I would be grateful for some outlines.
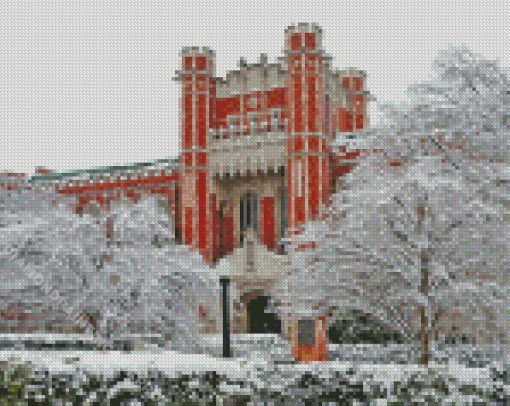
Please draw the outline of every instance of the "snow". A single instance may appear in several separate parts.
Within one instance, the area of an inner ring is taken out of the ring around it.
[[[15,334],[0,334],[0,343],[21,341],[40,342],[48,343],[49,344],[57,342],[66,342],[75,343],[80,341],[85,342],[93,342],[94,338],[93,335],[81,334],[53,334],[41,333],[39,334],[35,333],[19,334],[13,333]]]
[[[198,372],[213,371],[241,378],[245,376],[241,364],[246,359],[226,359],[200,354],[184,354],[173,351],[164,350],[159,352],[150,352],[128,353],[113,351],[103,353],[86,351],[0,351],[0,361],[7,361],[26,364],[31,363],[38,367],[46,368],[53,373],[74,371],[78,365],[81,371],[112,376],[116,371],[137,372],[156,370],[172,376],[179,372]]]
[[[445,371],[454,376],[458,379],[460,383],[481,383],[480,380],[486,380],[491,374],[491,367],[481,368],[476,368],[468,367],[459,363],[458,361],[452,360],[446,365]]]
[[[17,363],[34,364],[36,377],[45,377],[48,386],[54,376],[61,382],[67,382],[70,386],[86,382],[87,376],[93,375],[100,378],[109,400],[123,391],[141,393],[154,399],[160,394],[168,400],[168,388],[164,383],[167,378],[171,380],[186,374],[190,379],[185,382],[187,399],[196,399],[212,389],[204,381],[206,373],[214,371],[219,375],[219,385],[214,389],[221,399],[231,398],[234,393],[249,395],[253,401],[264,401],[264,394],[282,394],[287,399],[303,398],[314,393],[342,391],[358,390],[360,384],[363,388],[363,396],[367,396],[371,401],[380,396],[380,390],[387,394],[387,401],[403,402],[403,399],[393,394],[394,388],[402,388],[404,399],[409,392],[416,402],[428,394],[439,401],[444,394],[435,386],[436,378],[446,383],[449,393],[446,400],[464,403],[469,400],[485,400],[484,395],[473,396],[463,394],[458,390],[464,385],[471,385],[492,395],[497,390],[503,390],[499,396],[504,399],[508,395],[501,378],[502,372],[509,369],[499,369],[499,381],[494,383],[492,366],[484,368],[469,368],[451,359],[449,364],[431,362],[428,367],[415,364],[397,365],[393,363],[363,363],[352,361],[313,362],[309,364],[275,364],[270,361],[271,349],[251,352],[248,357],[225,359],[203,355],[189,355],[166,350],[152,351],[140,351],[128,354],[119,352],[53,351],[0,351],[0,361],[7,360]],[[378,346],[361,346],[360,350],[379,350]],[[148,382],[149,377],[157,377],[155,381]],[[346,400],[353,394],[344,393]],[[89,401],[97,395],[91,393]],[[307,381],[311,374],[312,379]]]
[[[172,376],[181,373],[214,371],[232,377],[243,379],[248,377],[261,379],[276,366],[271,362],[275,355],[275,348],[280,347],[278,335],[263,335],[239,334],[232,337],[232,348],[238,351],[242,346],[249,352],[239,351],[244,355],[234,358],[226,358],[204,354],[187,354],[163,349],[141,350],[128,353],[119,351],[53,350],[0,350],[0,360],[21,363],[31,363],[42,369],[46,368],[53,373],[74,371],[78,366],[81,371],[111,376],[121,370],[128,372],[159,371]],[[412,350],[412,346],[395,344],[386,346],[376,345],[330,345],[331,353],[342,351],[348,360],[334,360],[327,362],[314,362],[307,364],[277,364],[280,375],[290,379],[301,373],[310,372],[324,374],[353,372],[357,375],[383,382],[401,381],[413,374],[426,374],[429,370],[454,375],[461,382],[479,381],[490,376],[492,365],[482,368],[467,367],[457,360],[460,353],[477,349],[476,347],[462,348],[454,348],[447,363],[430,362],[428,368],[418,364],[396,364],[392,356],[397,350],[406,351]],[[14,335],[2,334],[0,338],[0,343],[16,340],[51,343],[87,341],[92,339],[90,335],[80,335],[22,334]],[[208,340],[217,349],[222,337],[213,334]],[[374,361],[360,362],[355,360],[362,353]],[[498,347],[488,347],[483,350],[492,353],[505,350]],[[501,356],[497,361],[504,362]],[[273,342],[273,347],[266,345]]]

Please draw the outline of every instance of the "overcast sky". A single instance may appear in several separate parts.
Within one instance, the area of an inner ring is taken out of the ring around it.
[[[324,31],[323,45],[335,68],[355,67],[368,71],[367,88],[382,102],[403,100],[407,85],[427,79],[432,72],[430,66],[439,51],[451,45],[464,45],[490,59],[499,58],[502,66],[510,67],[509,42],[510,1],[502,1],[345,1],[229,1],[73,0],[1,0],[0,5],[0,170],[33,173],[35,165],[60,171],[149,161],[178,155],[179,84],[171,80],[179,66],[179,51],[184,46],[207,46],[217,51],[217,76],[224,76],[228,70],[236,69],[240,57],[246,57],[249,63],[257,61],[260,53],[267,53],[271,63],[282,54],[285,28],[293,23],[312,22],[321,25]]]

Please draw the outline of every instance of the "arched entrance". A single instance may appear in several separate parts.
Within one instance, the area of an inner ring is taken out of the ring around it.
[[[281,334],[281,322],[275,313],[266,313],[265,310],[268,304],[269,298],[268,296],[257,296],[250,301],[247,305],[248,329],[248,333],[253,334]]]

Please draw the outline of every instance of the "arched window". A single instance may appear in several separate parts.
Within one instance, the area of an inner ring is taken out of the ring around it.
[[[246,231],[250,228],[256,231],[257,230],[258,212],[258,202],[257,196],[253,193],[247,193],[241,197],[240,204],[240,220],[241,242],[243,242],[244,236]]]

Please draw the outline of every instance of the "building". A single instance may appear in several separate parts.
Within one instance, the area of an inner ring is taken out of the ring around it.
[[[0,188],[4,189],[14,190],[18,190],[23,189],[26,187],[28,180],[28,176],[24,173],[2,172],[0,174]]]
[[[226,79],[215,77],[215,53],[207,48],[183,48],[182,53],[182,69],[175,78],[182,83],[181,112],[181,140],[182,152],[179,170],[179,194],[176,214],[181,237],[184,243],[200,250],[207,259],[220,257],[241,244],[247,228],[253,228],[259,240],[270,250],[277,250],[279,241],[284,232],[317,217],[320,207],[326,203],[338,177],[333,164],[335,158],[330,146],[337,133],[362,129],[368,127],[367,104],[370,95],[364,89],[365,73],[359,70],[333,71],[330,66],[331,59],[322,48],[322,30],[316,25],[302,24],[286,29],[284,56],[279,63],[269,64],[263,54],[259,63],[250,66],[241,60],[240,69],[228,73]]]
[[[368,127],[367,104],[372,99],[365,87],[366,73],[358,69],[334,70],[331,65],[332,57],[326,54],[322,46],[322,29],[311,23],[288,27],[285,33],[283,57],[271,64],[263,53],[258,63],[249,65],[241,58],[238,70],[230,71],[225,78],[215,77],[215,52],[207,48],[187,47],[181,51],[181,68],[174,79],[182,85],[180,105],[181,119],[180,129],[181,151],[179,158],[125,167],[102,168],[65,174],[40,171],[28,183],[34,187],[54,187],[58,193],[76,196],[76,212],[83,212],[94,206],[107,209],[110,201],[127,198],[136,202],[143,194],[156,194],[167,201],[170,215],[175,218],[176,236],[180,242],[199,252],[212,267],[220,266],[233,281],[234,299],[233,332],[252,332],[265,329],[262,318],[273,324],[271,332],[281,330],[282,326],[263,313],[265,297],[269,295],[272,283],[285,274],[285,254],[280,242],[284,236],[297,230],[308,221],[318,219],[321,210],[341,180],[341,176],[349,171],[356,154],[332,146],[338,134],[362,130]]]
[[[259,63],[248,65],[242,58],[238,70],[229,72],[225,79],[215,77],[215,52],[207,48],[190,47],[182,50],[182,67],[176,78],[182,85],[181,110],[181,155],[176,215],[180,238],[186,244],[200,251],[205,258],[215,260],[233,252],[225,271],[233,280],[239,298],[234,307],[234,332],[248,332],[252,330],[250,319],[250,303],[258,297],[267,295],[273,282],[285,275],[285,268],[280,241],[283,236],[308,221],[318,219],[320,208],[327,203],[339,177],[346,170],[337,164],[344,157],[331,148],[337,133],[359,131],[368,127],[367,105],[370,97],[364,86],[366,74],[356,69],[335,72],[330,65],[332,58],[322,49],[322,29],[316,25],[300,24],[285,30],[284,55],[278,63],[270,64],[262,54]],[[243,244],[250,232],[250,240]]]

